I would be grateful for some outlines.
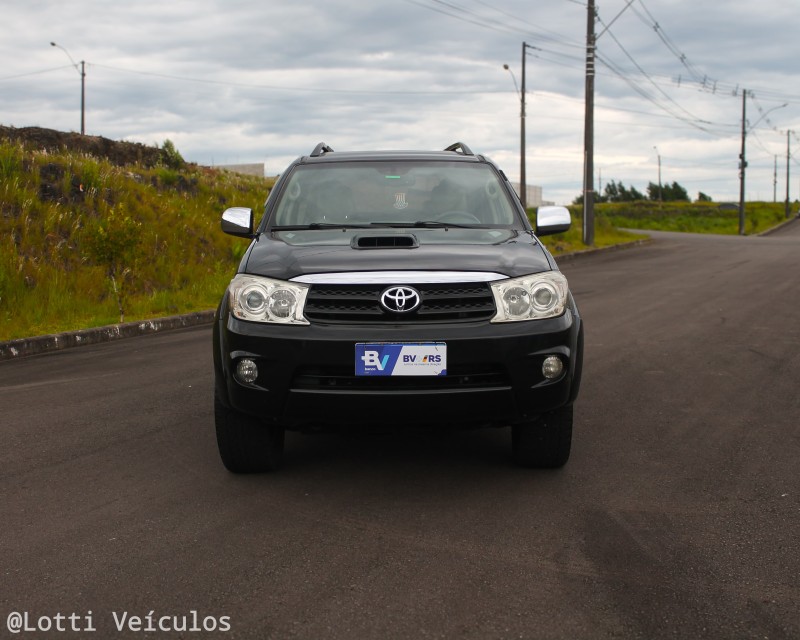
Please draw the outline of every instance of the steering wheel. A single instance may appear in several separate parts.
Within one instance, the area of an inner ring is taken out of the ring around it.
[[[449,211],[446,211],[435,216],[434,220],[438,222],[450,222],[455,224],[464,223],[482,224],[481,220],[471,213],[464,211],[453,210]]]

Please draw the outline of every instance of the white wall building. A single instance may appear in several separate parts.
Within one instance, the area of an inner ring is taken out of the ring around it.
[[[252,163],[250,164],[238,164],[216,165],[214,168],[230,171],[236,173],[261,177],[265,177],[265,163]]]
[[[542,194],[542,187],[528,184],[526,187],[527,206],[530,208],[538,207],[544,204],[551,204],[543,201]],[[520,194],[520,187],[518,182],[511,182],[512,186],[518,195]]]

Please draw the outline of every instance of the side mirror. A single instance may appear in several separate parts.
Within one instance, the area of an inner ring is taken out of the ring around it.
[[[222,231],[228,234],[241,237],[253,237],[254,221],[253,212],[251,208],[237,207],[232,207],[225,210],[222,215],[221,224]]]
[[[537,210],[537,215],[536,236],[542,236],[565,232],[571,227],[571,217],[567,208],[560,206],[540,206]]]

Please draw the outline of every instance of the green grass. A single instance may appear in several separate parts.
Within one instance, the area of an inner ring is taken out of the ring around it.
[[[541,240],[554,256],[586,250],[589,248],[583,242],[582,220],[580,207],[575,208],[570,207],[572,219],[572,227],[566,232],[542,237]],[[595,241],[594,246],[598,248],[635,242],[647,237],[646,234],[633,233],[615,228],[607,218],[595,217]],[[529,216],[532,222],[536,221],[533,213],[529,210]]]
[[[76,153],[39,151],[19,143],[0,141],[0,341],[120,322],[119,303],[109,276],[113,274],[124,305],[124,320],[136,320],[213,308],[231,276],[247,242],[222,234],[218,223],[223,209],[234,204],[260,209],[272,183],[263,179],[192,166],[179,171],[165,167],[146,169],[135,165],[120,167],[108,161]]]
[[[595,205],[596,220],[607,220],[613,227],[635,229],[720,234],[739,234],[739,209],[721,208],[719,203],[707,202],[664,202],[660,206],[658,202],[643,201],[628,203],[604,203]],[[745,233],[749,235],[760,233],[773,227],[785,220],[785,203],[747,202],[745,206]]]

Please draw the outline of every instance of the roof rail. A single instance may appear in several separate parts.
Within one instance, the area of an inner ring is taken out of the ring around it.
[[[319,142],[314,149],[310,155],[313,157],[319,157],[325,153],[329,153],[334,151],[333,149],[323,142]]]
[[[473,156],[475,154],[471,150],[465,143],[461,142],[457,142],[445,148],[445,151],[450,151],[457,152],[460,150],[463,155]]]

